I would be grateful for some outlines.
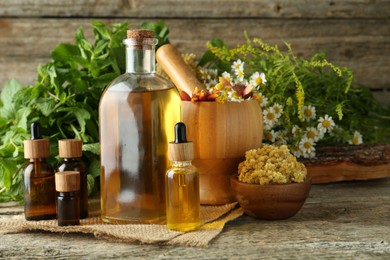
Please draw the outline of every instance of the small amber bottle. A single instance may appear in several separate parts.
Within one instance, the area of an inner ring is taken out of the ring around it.
[[[40,123],[36,122],[31,125],[32,140],[24,140],[24,157],[30,160],[24,170],[24,211],[26,220],[39,220],[55,218],[56,214],[55,193],[55,186],[54,171],[52,166],[44,160],[50,156],[49,143],[49,139],[41,139],[40,127]]]
[[[175,125],[175,141],[168,144],[169,152],[169,157],[172,162],[172,166],[167,171],[165,181],[166,179],[166,222],[169,229],[181,231],[189,231],[194,230],[200,226],[200,204],[199,181],[199,176],[196,167],[190,163],[194,156],[193,147],[193,143],[186,140],[186,129],[184,123],[180,122]]]
[[[62,140],[59,140],[58,144],[59,148],[59,157],[63,159],[56,168],[56,172],[73,171],[78,171],[80,174],[80,218],[83,219],[88,217],[88,197],[87,176],[86,167],[85,163],[81,160],[82,154],[82,140],[74,139],[66,139]]]
[[[57,210],[58,226],[80,225],[80,200],[79,196],[80,184],[80,173],[76,171],[67,171],[63,172],[57,172],[55,175],[56,191],[58,192],[57,201]]]

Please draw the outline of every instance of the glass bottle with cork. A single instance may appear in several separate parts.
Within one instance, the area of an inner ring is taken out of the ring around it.
[[[86,167],[85,163],[82,160],[82,140],[74,139],[64,139],[58,141],[59,157],[63,159],[56,168],[56,172],[73,171],[78,171],[80,175],[80,211],[80,218],[83,219],[88,217],[88,187]]]
[[[24,170],[24,211],[26,220],[38,220],[51,219],[56,217],[56,203],[55,182],[54,171],[51,165],[45,160],[50,156],[49,139],[42,139],[40,125],[37,121],[31,124],[31,140],[24,140],[24,157],[30,160]]]
[[[80,200],[79,196],[80,184],[80,173],[76,171],[65,171],[63,172],[57,172],[55,175],[55,179],[56,191],[58,192],[57,199],[57,212],[58,226],[80,225]]]
[[[199,180],[199,175],[196,167],[190,164],[194,157],[194,150],[193,143],[187,141],[186,134],[186,128],[184,123],[180,122],[175,125],[175,141],[169,143],[169,156],[173,166],[167,170],[165,179],[166,181],[166,222],[169,229],[181,231],[189,231],[194,230],[200,226],[200,203]]]
[[[143,30],[129,30],[127,34],[128,38],[123,42],[126,46],[126,73],[113,80],[106,89],[101,98],[99,108],[99,126],[101,150],[101,214],[103,221],[114,223],[162,223],[165,218],[165,194],[164,175],[168,165],[168,141],[174,138],[172,130],[176,122],[180,121],[181,115],[181,101],[177,89],[168,81],[155,73],[155,46],[157,42],[151,31]]]

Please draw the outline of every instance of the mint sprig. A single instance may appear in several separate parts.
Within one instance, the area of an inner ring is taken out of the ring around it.
[[[51,53],[52,61],[38,67],[38,80],[34,86],[22,86],[15,80],[9,81],[4,87],[0,96],[0,201],[17,200],[23,200],[22,173],[21,169],[25,162],[23,151],[23,140],[30,138],[29,125],[36,120],[41,123],[44,137],[50,138],[51,156],[50,162],[57,165],[58,155],[57,143],[59,139],[72,138],[82,139],[84,143],[83,149],[84,159],[88,165],[88,181],[90,191],[97,188],[94,180],[100,175],[99,160],[98,107],[100,98],[107,84],[125,71],[125,48],[122,42],[126,35],[128,23],[119,23],[108,25],[98,21],[92,21],[94,42],[89,41],[84,35],[82,27],[75,32],[75,44],[63,43],[59,44]]]

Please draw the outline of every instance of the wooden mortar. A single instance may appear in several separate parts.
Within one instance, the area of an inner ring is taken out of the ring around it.
[[[234,102],[227,102],[223,104],[216,102],[198,102],[182,101],[182,121],[187,125],[187,136],[189,141],[193,141],[194,145],[194,157],[193,164],[199,169],[200,185],[200,198],[201,204],[223,204],[235,201],[234,194],[230,186],[230,175],[236,173],[238,165],[244,159],[246,150],[257,148],[261,145],[263,133],[262,109],[256,100],[248,100],[240,103]],[[195,73],[186,65],[179,52],[172,44],[166,44],[158,49],[156,53],[156,58],[159,64],[171,79],[178,89],[186,92],[191,96],[195,88],[202,89],[206,89],[197,79]]]
[[[223,104],[216,102],[196,102],[182,101],[182,111],[183,121],[187,127],[187,134],[188,140],[193,140],[194,144],[194,157],[193,164],[198,168],[200,176],[200,199],[202,204],[223,204],[235,201],[234,194],[230,186],[230,176],[237,172],[237,168],[239,163],[244,160],[245,152],[250,149],[259,148],[262,142],[263,130],[262,111],[259,104],[256,100],[248,100],[240,103],[234,102],[227,102]]]

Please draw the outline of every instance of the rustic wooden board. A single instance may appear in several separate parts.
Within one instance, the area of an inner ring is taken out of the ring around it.
[[[313,184],[326,183],[344,181],[364,180],[384,178],[390,178],[390,164],[386,164],[373,166],[364,166],[347,162],[342,162],[340,163],[336,163],[332,165],[308,165],[306,166],[308,173],[312,176],[312,180]]]
[[[390,2],[385,0],[369,1],[354,0],[346,1],[335,0],[329,1],[317,0],[309,1],[305,0],[283,1],[253,0],[231,0],[227,1],[221,0],[131,0],[82,0],[76,1],[60,0],[52,1],[42,0],[38,1],[24,0],[0,1],[0,16],[7,17],[52,17],[56,16],[67,17],[147,17],[151,18],[158,17],[169,18],[173,17],[184,18],[218,18],[235,17],[252,18],[257,17],[280,18],[383,18],[387,19],[390,15]]]
[[[390,259],[390,190],[390,179],[361,182],[352,182],[317,185],[312,186],[309,196],[301,210],[292,218],[281,221],[263,221],[244,216],[226,225],[223,231],[211,244],[208,248],[199,248],[151,245],[139,245],[119,243],[113,243],[105,240],[97,239],[90,235],[72,234],[59,234],[47,232],[35,232],[0,235],[0,257],[6,259],[54,258],[65,259],[105,259],[109,258],[150,259],[323,259]],[[23,207],[10,206],[4,209],[0,203],[0,218],[10,218],[23,212]]]
[[[290,19],[231,19],[227,20],[213,19],[166,19],[171,31],[171,40],[182,52],[192,52],[199,55],[206,50],[205,43],[213,37],[223,38],[231,46],[235,46],[240,43],[244,43],[243,31],[247,30],[250,37],[260,37],[268,43],[282,45],[284,41],[290,42],[297,55],[308,57],[316,51],[322,50],[327,52],[329,60],[337,64],[352,68],[355,72],[357,82],[368,85],[369,87],[383,89],[390,88],[390,58],[390,38],[389,34],[390,20],[363,19],[331,20],[326,21],[320,20]],[[0,19],[0,48],[1,52],[0,61],[0,87],[6,82],[10,76],[14,76],[25,84],[32,83],[36,76],[36,68],[39,63],[51,60],[49,53],[59,42],[73,42],[74,32],[80,25],[86,28],[87,35],[91,37],[90,23],[89,19]],[[122,21],[128,21],[136,28],[143,19],[129,20],[125,19],[113,20],[109,19],[105,22]]]
[[[313,159],[300,159],[305,165],[309,174],[311,174],[313,183],[325,183],[343,181],[364,180],[390,177],[390,144],[364,144],[360,145],[344,145],[320,146],[316,148],[317,157]]]

